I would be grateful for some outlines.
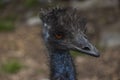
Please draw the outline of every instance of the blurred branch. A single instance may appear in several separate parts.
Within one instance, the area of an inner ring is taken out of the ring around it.
[[[73,8],[83,9],[96,8],[101,7],[99,8],[110,7],[115,7],[119,5],[118,2],[120,2],[120,1],[116,0],[87,0],[79,1],[75,1],[71,0],[71,6],[75,7]]]

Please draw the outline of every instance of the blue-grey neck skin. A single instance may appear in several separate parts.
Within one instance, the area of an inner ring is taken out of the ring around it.
[[[50,53],[50,67],[51,71],[50,80],[76,80],[76,75],[75,77],[76,73],[74,67],[73,61],[71,56],[69,52],[70,51],[54,51],[54,53],[53,51],[51,55]]]

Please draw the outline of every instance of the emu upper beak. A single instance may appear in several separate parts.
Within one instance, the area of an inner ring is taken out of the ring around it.
[[[76,39],[75,40],[72,44],[72,46],[71,46],[73,50],[74,50],[85,53],[86,54],[97,57],[101,56],[100,55],[100,54],[96,48],[84,37],[82,36]]]

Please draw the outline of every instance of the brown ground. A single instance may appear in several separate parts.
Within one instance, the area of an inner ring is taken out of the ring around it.
[[[40,31],[41,31],[40,27],[35,26],[33,27],[32,27],[18,26],[15,31],[11,32],[1,32],[0,35],[0,63],[3,63],[11,59],[16,59],[20,60],[21,63],[25,65],[25,68],[22,68],[18,73],[14,74],[12,74],[0,73],[0,80],[46,80],[50,77],[48,77],[49,72],[48,68],[47,55],[46,56],[47,51],[46,51],[45,47],[41,38]],[[101,52],[101,56],[100,58],[96,58],[87,56],[77,56],[75,59],[75,63],[77,67],[78,79],[79,80],[120,80],[120,46],[115,48],[109,49],[107,49],[103,52]]]

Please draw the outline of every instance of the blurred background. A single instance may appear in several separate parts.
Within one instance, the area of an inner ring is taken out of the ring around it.
[[[76,8],[80,14],[82,14],[87,17],[88,21],[87,25],[86,26],[88,27],[87,32],[88,37],[91,42],[96,45],[96,46],[99,50],[101,52],[101,56],[100,58],[96,58],[82,54],[78,54],[75,52],[71,52],[71,53],[75,59],[75,62],[77,70],[78,75],[77,76],[78,80],[120,80],[120,0],[0,0],[0,80],[49,80],[49,66],[47,55],[47,51],[43,42],[43,40],[41,36],[41,20],[40,20],[38,15],[40,10],[40,8],[49,8],[57,6],[62,6],[67,7]]]

